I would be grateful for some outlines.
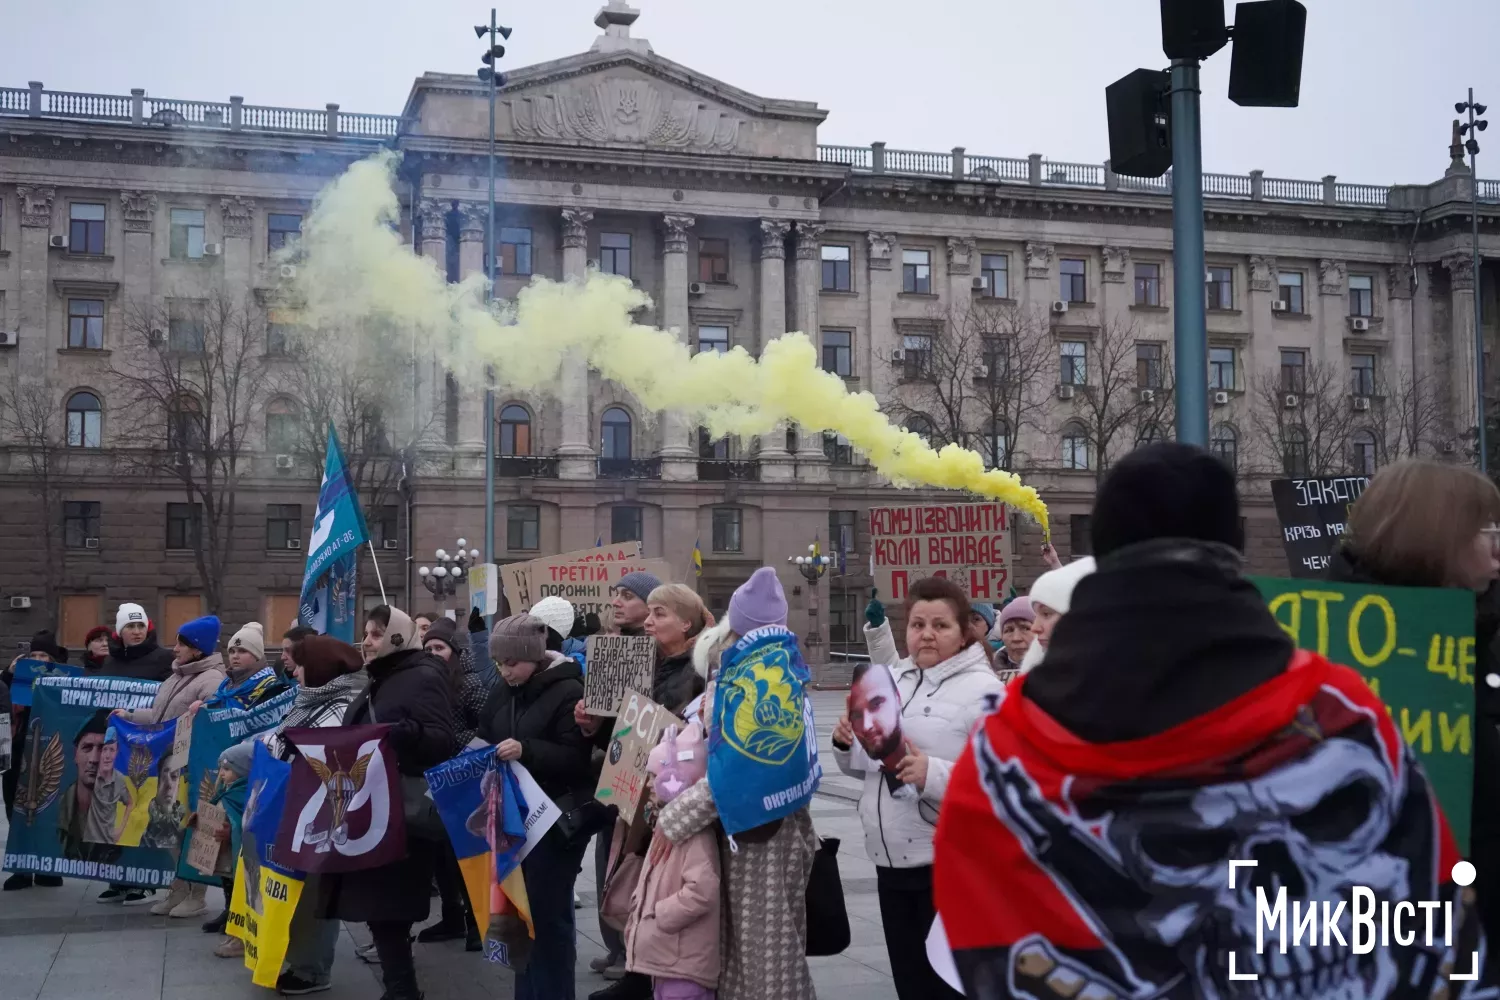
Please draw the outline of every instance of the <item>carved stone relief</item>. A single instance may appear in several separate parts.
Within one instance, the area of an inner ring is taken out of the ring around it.
[[[1320,294],[1331,295],[1341,295],[1345,292],[1346,266],[1345,261],[1329,259],[1320,259],[1318,263],[1320,290]]]
[[[154,192],[138,191],[121,191],[121,199],[125,232],[151,233],[153,224],[154,214],[159,204],[158,197]]]
[[[796,227],[797,240],[796,245],[796,256],[798,260],[820,260],[820,245],[826,228],[823,223],[799,221]]]
[[[976,251],[976,242],[973,238],[963,237],[950,237],[946,240],[950,274],[959,275],[965,275],[970,273],[973,257]]]
[[[250,238],[253,229],[254,205],[249,199],[238,197],[227,197],[220,200],[223,223],[223,230],[225,238]]]
[[[53,203],[55,199],[55,187],[29,186],[21,185],[16,188],[21,205],[21,226],[33,228],[50,228]]]
[[[1025,249],[1027,276],[1033,278],[1047,278],[1050,274],[1052,261],[1054,257],[1054,247],[1051,243],[1031,242],[1026,242]]]
[[[737,149],[743,119],[726,110],[711,106],[694,96],[684,96],[644,80],[616,78],[561,85],[547,92],[501,101],[509,113],[511,135],[522,140],[631,143],[686,150],[729,152]]]
[[[870,231],[867,235],[869,251],[869,268],[876,270],[887,270],[891,269],[893,252],[896,242],[896,235],[892,233],[885,233]]]
[[[1124,283],[1127,279],[1126,273],[1129,267],[1130,257],[1130,249],[1123,247],[1106,245],[1102,248],[1103,258],[1102,281],[1106,283]]]
[[[563,225],[562,241],[564,249],[587,249],[587,227],[594,217],[593,211],[585,208],[571,207],[562,209]]]
[[[1275,281],[1276,265],[1276,259],[1270,256],[1252,255],[1249,260],[1250,266],[1250,273],[1249,286],[1251,291],[1267,292],[1271,291]]]
[[[664,242],[663,249],[665,253],[686,254],[688,249],[688,231],[696,224],[696,218],[690,215],[668,214],[663,216],[664,232]]]
[[[785,259],[785,239],[790,230],[791,222],[783,220],[761,219],[759,223],[761,231],[759,249],[759,254],[762,259]]]

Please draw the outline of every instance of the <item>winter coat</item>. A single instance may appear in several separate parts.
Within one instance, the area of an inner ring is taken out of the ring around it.
[[[835,745],[835,759],[841,771],[864,781],[859,807],[869,859],[879,867],[914,868],[932,864],[933,840],[938,814],[954,762],[959,758],[976,723],[990,710],[990,697],[1003,691],[981,643],[971,644],[949,659],[922,671],[909,659],[902,660],[891,670],[902,702],[901,717],[902,736],[929,757],[923,792],[915,796],[903,788],[901,797],[894,797],[877,762],[871,762],[857,742],[847,750]]]
[[[864,626],[864,635],[871,662],[891,666],[899,663],[901,659],[888,618],[875,627]]]
[[[125,711],[121,714],[129,722],[140,725],[149,725],[177,718],[185,714],[194,702],[210,700],[226,676],[221,654],[214,653],[184,664],[173,664],[170,677],[162,682],[150,707]]]
[[[721,890],[718,837],[712,828],[704,828],[677,845],[659,831],[653,837],[632,896],[631,915],[625,934],[628,971],[663,978],[687,979],[713,990],[717,985],[720,968]]]
[[[165,681],[170,677],[175,656],[172,649],[162,647],[158,642],[156,631],[148,632],[143,642],[135,646],[125,646],[120,638],[114,637],[110,639],[109,653],[100,670],[100,675],[126,677],[135,679]]]
[[[809,811],[805,808],[784,818],[768,841],[755,842],[739,837],[734,851],[717,825],[718,814],[706,779],[693,785],[664,807],[659,816],[657,830],[679,846],[705,831],[716,831],[721,873],[720,968],[717,1000],[814,1000],[816,995],[806,957],[806,892],[818,843]]]
[[[450,758],[458,749],[453,743],[453,705],[444,664],[431,654],[412,647],[374,659],[366,666],[370,679],[367,698],[360,698],[345,714],[342,725],[391,724],[389,739],[401,775],[420,777],[425,770]],[[320,887],[319,916],[359,922],[378,921],[415,922],[425,920],[429,912],[431,882],[439,845],[408,835],[406,858],[381,867],[323,877]]]
[[[574,706],[583,696],[582,672],[577,662],[549,651],[547,664],[523,684],[515,687],[502,682],[491,691],[480,716],[479,736],[492,745],[513,738],[523,745],[519,762],[530,772],[544,792],[555,801],[572,792],[577,803],[592,796],[594,775],[590,765],[591,747],[573,719]]]
[[[273,729],[253,738],[261,740],[278,760],[289,761],[293,755],[283,736],[286,729],[335,727],[340,725],[349,706],[368,685],[368,674],[362,669],[354,673],[342,674],[323,686],[314,688],[299,687],[293,703],[280,723]]]

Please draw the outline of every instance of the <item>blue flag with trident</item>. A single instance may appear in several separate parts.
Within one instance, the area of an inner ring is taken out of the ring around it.
[[[345,642],[355,643],[357,591],[356,574],[359,547],[369,540],[368,530],[334,429],[330,423],[324,472],[312,529],[301,592],[299,622]]]

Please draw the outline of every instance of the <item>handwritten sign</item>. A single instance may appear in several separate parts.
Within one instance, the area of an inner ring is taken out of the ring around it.
[[[479,609],[481,615],[490,616],[497,613],[500,584],[500,576],[498,566],[492,562],[471,567],[468,572],[467,581],[470,597],[470,605]]]
[[[500,567],[501,580],[510,605],[510,614],[518,614],[529,609],[547,594],[537,593],[534,571],[547,565],[559,565],[564,566],[591,563],[609,564],[640,560],[642,550],[640,541],[629,542],[578,550],[530,561],[507,564]]]
[[[955,580],[973,600],[1004,601],[1010,581],[1011,548],[1007,508],[1000,503],[979,503],[876,508],[870,510],[874,578],[883,600],[904,601],[911,584],[926,577],[940,576]]]
[[[219,834],[228,823],[226,812],[221,806],[203,801],[197,811],[197,823],[193,830],[187,853],[187,863],[204,876],[227,876],[231,874],[229,853],[226,843],[219,838]]]
[[[620,819],[626,822],[629,829],[626,842],[628,850],[638,845],[644,837],[646,826],[644,803],[648,780],[647,763],[649,755],[667,726],[678,720],[671,712],[638,692],[631,691],[626,694],[616,718],[595,797],[602,803],[618,806]]]
[[[583,614],[600,614],[611,599],[611,591],[626,574],[638,571],[647,572],[666,583],[672,579],[671,567],[665,560],[642,558],[641,543],[637,542],[591,548],[499,567],[512,614],[527,610],[544,597],[557,596],[567,600]]]
[[[1251,578],[1268,602],[1270,611],[1298,646],[1359,670],[1387,706],[1400,734],[1422,763],[1463,851],[1467,852],[1472,793],[1473,761],[1475,639],[1473,635],[1475,600],[1472,592],[1446,589],[1380,587],[1272,578]]]
[[[1349,476],[1312,479],[1281,479],[1271,481],[1272,498],[1280,524],[1291,576],[1304,579],[1321,579],[1325,573],[1333,550],[1347,530],[1348,508],[1362,493],[1369,481],[1366,477]]]
[[[592,716],[615,717],[628,692],[635,690],[651,690],[656,654],[655,640],[648,636],[596,635],[588,638],[586,655],[588,670],[585,676],[585,708]]]

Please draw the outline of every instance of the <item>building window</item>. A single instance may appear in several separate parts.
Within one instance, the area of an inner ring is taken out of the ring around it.
[[[1017,342],[1014,336],[983,336],[983,375],[986,382],[998,385],[1008,384],[1012,376],[1013,361],[1017,352]]]
[[[1294,394],[1302,394],[1306,392],[1306,351],[1281,349],[1280,354],[1280,388],[1283,393]]]
[[[848,646],[858,644],[862,649],[864,645],[861,628],[862,616],[857,606],[861,595],[853,592],[835,590],[829,594],[829,606],[830,642],[835,645]]]
[[[1060,345],[1060,383],[1066,385],[1081,386],[1087,384],[1087,361],[1088,343],[1081,341],[1063,341]]]
[[[267,217],[268,221],[268,238],[267,242],[268,252],[274,253],[287,247],[295,245],[301,233],[302,219],[301,214],[279,213],[269,213]]]
[[[1138,343],[1136,347],[1137,387],[1145,389],[1162,389],[1164,384],[1163,345],[1158,343]]]
[[[1060,296],[1062,300],[1072,303],[1083,303],[1087,301],[1086,260],[1063,258],[1059,263],[1061,282]]]
[[[632,277],[631,262],[631,238],[629,234],[615,233],[600,233],[600,261],[599,268],[602,272],[628,278]]]
[[[904,250],[902,255],[903,267],[903,293],[931,294],[931,252],[926,250]]]
[[[1278,299],[1283,305],[1284,311],[1289,313],[1300,314],[1305,311],[1303,282],[1303,276],[1301,272],[1278,272]]]
[[[922,414],[914,414],[905,421],[905,429],[917,435],[925,442],[931,445],[935,437],[935,429],[931,419]]]
[[[1353,474],[1372,477],[1377,471],[1377,443],[1374,435],[1370,430],[1362,429],[1355,432],[1352,437],[1351,461]]]
[[[1000,254],[983,254],[981,258],[981,276],[984,280],[986,297],[1009,298],[1008,277],[1008,255]]]
[[[80,549],[89,548],[88,541],[92,540],[97,545],[100,534],[100,527],[102,504],[98,502],[80,501],[68,501],[63,504],[64,547],[71,549]]]
[[[1233,268],[1212,266],[1207,268],[1206,275],[1207,279],[1206,286],[1207,306],[1208,310],[1232,310],[1234,301],[1233,292]]]
[[[105,251],[105,208],[104,204],[75,203],[70,206],[70,225],[68,247],[70,254],[102,255]]]
[[[502,408],[499,421],[499,456],[504,457],[526,457],[532,455],[531,416],[523,406],[512,404]]]
[[[852,290],[852,273],[851,269],[852,247],[845,245],[825,245],[820,246],[822,273],[821,285],[822,290],[831,291],[848,292]]]
[[[540,509],[538,505],[509,505],[507,510],[506,527],[507,548],[514,551],[534,551],[539,549],[539,519]]]
[[[721,238],[699,238],[699,281],[706,283],[727,283],[729,279],[729,253],[728,240]]]
[[[852,356],[852,331],[844,330],[822,330],[822,364],[823,370],[847,379],[853,375]]]
[[[201,309],[195,305],[178,304],[173,306],[168,321],[168,348],[170,352],[186,354],[204,354],[206,344],[205,329]]]
[[[982,433],[979,449],[988,469],[1009,469],[1008,425],[997,421],[989,424]]]
[[[1230,347],[1211,347],[1209,349],[1209,386],[1210,390],[1234,391],[1237,386],[1236,361],[1236,350]]]
[[[834,553],[842,552],[846,555],[857,551],[857,511],[849,510],[830,510],[829,515],[829,548]]]
[[[1363,353],[1351,355],[1351,369],[1352,383],[1351,390],[1354,396],[1369,397],[1375,395],[1376,381],[1376,358],[1374,354]]]
[[[726,354],[729,349],[729,328],[725,326],[698,326],[698,346],[697,353],[709,353]]]
[[[643,540],[643,509],[638,506],[616,506],[611,509],[611,544],[617,544]]]
[[[629,413],[618,407],[609,407],[602,416],[601,457],[610,460],[629,460],[632,456],[632,425]]]
[[[69,447],[86,448],[99,448],[101,443],[101,405],[97,396],[89,392],[78,392],[71,396],[66,405],[67,441]]]
[[[372,540],[377,549],[387,548],[387,543],[397,543],[389,546],[393,548],[399,543],[399,506],[394,504],[385,504],[368,509],[367,520]]]
[[[266,508],[266,549],[271,550],[281,550],[300,547],[301,535],[301,504],[268,504]]]
[[[199,259],[204,256],[205,234],[205,211],[198,209],[175,209],[170,210],[170,229],[169,256],[174,259]]]
[[[203,449],[205,439],[201,407],[197,399],[191,396],[183,395],[175,398],[168,404],[167,415],[167,449],[176,452],[194,452]]]
[[[201,532],[201,506],[195,503],[167,503],[166,508],[166,548],[170,550],[192,550],[199,548]]]
[[[700,460],[709,461],[729,461],[729,437],[722,437],[716,440],[712,438],[708,429],[701,426],[698,430],[698,456]]]
[[[1153,263],[1136,263],[1134,269],[1135,305],[1156,307],[1161,305],[1161,265]]]
[[[919,380],[926,377],[929,371],[932,342],[932,335],[920,334],[903,335],[902,342],[904,373],[903,378],[911,380]]]
[[[1080,425],[1071,424],[1064,428],[1062,439],[1062,464],[1064,469],[1073,470],[1085,470],[1090,469],[1088,441],[1086,432]]]
[[[1069,520],[1069,529],[1071,557],[1075,559],[1092,554],[1091,516],[1084,514],[1073,514]]]
[[[853,448],[848,439],[841,434],[825,432],[823,436],[824,455],[833,466],[849,466],[853,464]]]
[[[506,275],[529,275],[533,273],[532,232],[530,228],[518,227],[499,227],[499,254],[497,260],[497,274]],[[628,236],[626,266],[628,275]]]
[[[1349,276],[1349,315],[1355,317],[1373,317],[1373,276],[1355,274]]]
[[[1217,457],[1231,470],[1235,470],[1237,466],[1237,433],[1230,425],[1221,423],[1213,427],[1210,437],[1210,450]]]
[[[737,508],[715,508],[712,513],[712,550],[717,553],[737,553],[742,551],[742,511]]]
[[[1308,474],[1308,445],[1306,432],[1302,427],[1294,426],[1286,429],[1283,439],[1283,471],[1286,476],[1296,478],[1305,478]]]
[[[102,349],[104,301],[95,299],[81,299],[69,298],[68,303],[68,336],[67,347],[74,349]]]
[[[291,455],[297,448],[300,435],[298,413],[296,405],[285,399],[276,399],[268,405],[266,419],[266,434],[267,450],[278,455]]]

